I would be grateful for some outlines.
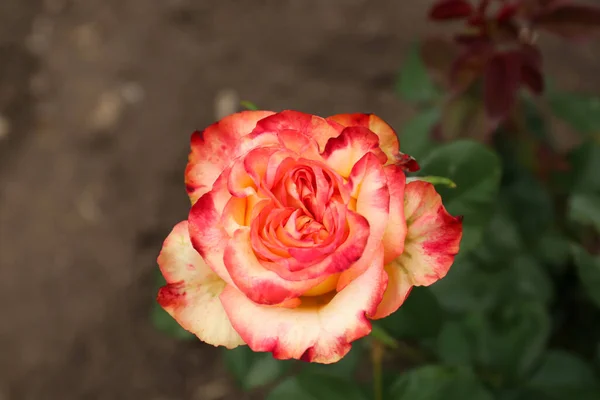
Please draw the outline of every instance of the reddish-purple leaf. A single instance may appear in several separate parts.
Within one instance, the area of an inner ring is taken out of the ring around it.
[[[524,64],[520,72],[521,74],[521,82],[531,90],[534,94],[539,95],[544,91],[544,80],[540,70]]]
[[[554,4],[550,7],[539,14],[534,21],[536,26],[561,36],[568,38],[581,38],[600,30],[600,8],[590,6],[567,4],[560,2]]]
[[[534,93],[539,95],[544,91],[544,80],[541,72],[542,64],[542,55],[538,48],[530,45],[521,45],[520,54],[522,63],[521,74],[521,82],[526,86]]]
[[[502,23],[506,22],[512,19],[515,15],[518,9],[518,5],[516,4],[506,4],[502,6],[502,7],[498,12],[496,16],[496,18],[497,22]]]
[[[467,17],[472,14],[473,9],[471,4],[466,0],[440,0],[432,7],[429,13],[429,18],[435,20],[439,20],[458,19]]]
[[[519,52],[512,51],[495,54],[488,62],[484,74],[484,101],[487,114],[493,120],[502,120],[506,118],[514,105],[521,78],[521,74],[522,60]]]

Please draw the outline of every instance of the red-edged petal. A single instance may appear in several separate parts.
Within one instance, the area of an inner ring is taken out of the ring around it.
[[[192,207],[188,216],[190,237],[193,245],[214,272],[220,276],[223,280],[229,284],[234,284],[223,262],[223,256],[229,237],[222,222],[222,216],[224,211],[232,196],[228,190],[227,185],[227,181],[230,172],[228,168],[221,175],[215,183],[213,189],[198,199]]]
[[[415,181],[406,185],[404,211],[408,229],[403,253],[391,263],[392,267],[403,269],[406,273],[411,284],[419,286],[427,286],[444,277],[452,264],[457,253],[462,235],[462,226],[461,219],[451,216],[446,210],[439,195],[431,183],[420,181]]]
[[[390,163],[394,163],[399,151],[399,143],[397,134],[387,123],[377,116],[373,114],[366,114],[357,113],[353,114],[340,114],[328,117],[327,121],[333,121],[345,127],[353,127],[355,126],[368,128],[379,137],[379,145],[381,149],[386,155]]]
[[[371,325],[367,318],[374,313],[381,299],[386,286],[386,276],[383,272],[383,250],[381,249],[373,256],[369,269],[340,292],[311,298],[302,298],[302,305],[293,309],[289,309],[259,305],[249,300],[244,294],[232,287],[227,287],[220,296],[224,307],[235,329],[246,342],[252,350],[260,352],[272,352],[276,359],[300,359],[305,361],[321,363],[335,363],[351,350],[351,342],[369,334],[371,330]]]
[[[231,277],[241,292],[255,303],[271,305],[278,304],[291,299],[299,297],[304,292],[327,279],[327,275],[312,279],[297,281],[289,281],[282,278],[276,273],[266,268],[259,262],[252,248],[250,228],[240,228],[229,242],[224,254],[224,263]]]
[[[374,154],[368,152],[354,167],[350,176],[350,181],[352,188],[352,197],[356,199],[356,212],[366,218],[369,224],[370,230],[367,244],[361,257],[352,267],[341,274],[338,283],[337,290],[341,290],[366,270],[370,263],[374,253],[380,246],[388,222],[390,202],[390,194],[386,175],[383,167]]]
[[[406,178],[402,168],[394,165],[385,166],[384,170],[387,180],[390,198],[388,223],[383,238],[383,243],[385,251],[384,264],[387,264],[400,255],[404,249],[404,243],[407,232],[407,226],[404,214],[404,193]]]
[[[366,153],[373,153],[382,165],[387,162],[387,157],[382,151],[379,146],[379,137],[369,129],[364,127],[357,126],[345,128],[339,136],[334,138],[329,139],[322,154],[328,166],[344,177],[349,177],[353,167]]]
[[[221,173],[237,155],[237,149],[241,137],[250,133],[255,127],[258,121],[275,113],[268,111],[244,111],[229,116],[210,126],[202,132],[193,132],[191,139],[191,150],[185,172],[185,178],[186,188],[192,204],[201,196],[210,190],[215,181]]]
[[[320,117],[313,115],[290,110],[285,110],[262,120],[256,126],[252,134],[257,135],[265,133],[277,133],[290,130],[298,132],[315,140],[321,150],[323,149],[329,138],[338,136],[343,128],[337,124],[326,120]]]
[[[188,221],[183,221],[176,225],[166,239],[157,261],[167,284],[159,290],[157,301],[183,328],[193,333],[202,341],[217,346],[224,346],[231,349],[245,343],[233,328],[218,297],[224,290],[226,283],[207,266],[202,258],[191,245],[188,229]]]
[[[471,15],[473,11],[472,5],[466,0],[440,0],[432,7],[429,13],[429,17],[433,20],[441,20],[458,19],[467,17]]]
[[[395,312],[404,302],[409,295],[413,287],[410,279],[407,273],[404,269],[398,267],[394,264],[389,264],[384,267],[384,269],[388,277],[388,284],[382,300],[378,306],[376,313],[370,318],[374,320],[384,318]]]

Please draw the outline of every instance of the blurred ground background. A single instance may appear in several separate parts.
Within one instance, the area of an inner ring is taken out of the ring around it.
[[[424,15],[432,0],[252,0],[0,0],[0,317],[0,400],[92,399],[209,400],[242,398],[223,370],[217,349],[197,343],[180,343],[153,330],[147,315],[155,297],[153,273],[161,242],[174,224],[185,218],[188,206],[182,179],[190,133],[213,122],[216,112],[215,100],[223,90],[232,89],[263,108],[278,110],[290,108],[323,115],[344,112],[375,112],[399,129],[411,111],[394,97],[393,81],[410,44],[430,31]],[[546,62],[558,85],[571,89],[600,90],[600,42],[579,46],[544,38]]]

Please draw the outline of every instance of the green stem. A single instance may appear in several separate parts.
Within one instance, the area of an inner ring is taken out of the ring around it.
[[[371,342],[372,347],[371,352],[373,366],[373,370],[374,400],[383,400],[383,376],[382,365],[384,349],[384,345],[374,338]]]

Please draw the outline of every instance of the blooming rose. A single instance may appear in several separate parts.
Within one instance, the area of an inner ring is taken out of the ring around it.
[[[192,136],[189,160],[185,173],[186,186],[192,205],[188,220],[176,225],[164,243],[157,262],[168,284],[158,292],[158,303],[184,327],[206,343],[231,348],[246,344],[254,351],[271,352],[278,359],[298,359],[322,363],[336,362],[350,350],[351,342],[371,333],[370,319],[384,318],[397,310],[415,285],[429,285],[445,276],[458,250],[462,232],[461,220],[448,214],[433,186],[423,181],[406,182],[404,170],[419,168],[413,159],[400,153],[397,134],[376,115],[346,114],[323,118],[298,112],[245,111],[227,117]]]

